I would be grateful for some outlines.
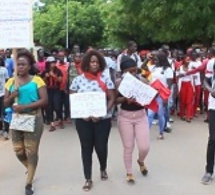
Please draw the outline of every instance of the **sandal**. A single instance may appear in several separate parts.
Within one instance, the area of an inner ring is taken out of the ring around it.
[[[56,130],[55,126],[51,125],[49,131],[52,132]]]
[[[101,180],[103,180],[103,181],[108,179],[108,175],[106,171],[101,171]]]
[[[189,123],[191,123],[191,119],[188,118],[186,121]]]
[[[127,178],[126,179],[128,183],[129,184],[133,184],[131,185],[135,184],[135,180],[132,174],[127,174]]]
[[[140,162],[138,159],[137,162],[140,168],[140,173],[141,171],[142,175],[146,176],[148,173],[147,167],[145,166],[144,162]]]
[[[163,134],[160,134],[157,139],[160,140],[164,140],[164,138]]]
[[[88,191],[90,191],[93,185],[93,184],[92,180],[86,180],[85,184],[82,189],[87,192]]]

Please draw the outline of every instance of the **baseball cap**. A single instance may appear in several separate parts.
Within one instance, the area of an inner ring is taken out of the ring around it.
[[[58,60],[54,59],[56,58],[51,56],[47,58],[46,61],[49,62],[56,62]]]

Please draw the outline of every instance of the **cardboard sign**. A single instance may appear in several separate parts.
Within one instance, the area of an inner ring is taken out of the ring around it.
[[[70,95],[70,102],[71,118],[87,118],[91,116],[96,117],[103,117],[107,114],[106,95],[105,93],[101,92],[86,92],[84,93],[75,93]]]
[[[153,100],[157,93],[157,92],[155,89],[148,85],[143,83],[143,82],[136,78],[132,75],[130,73],[126,73],[122,81],[121,82],[119,87],[118,90],[124,97],[129,98],[134,98],[137,102],[143,106],[146,105],[150,104],[152,100]]]
[[[30,0],[1,0],[0,3],[0,48],[18,48],[29,47],[33,46],[33,39],[32,18],[32,1]]]

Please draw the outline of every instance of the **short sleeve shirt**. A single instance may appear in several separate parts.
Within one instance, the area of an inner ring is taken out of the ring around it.
[[[45,84],[44,81],[38,76],[34,76],[31,81],[25,84],[20,86],[18,89],[18,95],[19,93],[18,100],[18,104],[22,105],[26,105],[32,103],[33,103],[39,100],[39,94],[38,89],[46,85]],[[8,80],[5,86],[6,88],[10,93],[14,91],[15,88],[14,83],[14,78],[12,78]]]
[[[83,75],[85,74],[82,74],[78,76],[72,81],[71,87],[70,85],[70,90],[74,91],[78,93],[91,92],[103,92],[103,91],[99,85],[97,81],[93,80],[89,80]],[[104,71],[101,76],[101,80],[106,84],[108,90],[109,89],[115,89],[115,87],[111,79],[109,73],[108,75],[106,71]],[[103,118],[110,118],[112,116],[112,112],[110,112]]]
[[[46,73],[50,73],[48,71],[44,71],[41,77],[44,78],[45,84],[46,82],[47,89],[60,89],[60,82],[56,80],[56,78],[50,75],[48,78],[45,77]],[[56,77],[57,75],[57,78],[62,77],[62,73],[57,67],[54,73]]]
[[[161,67],[154,67],[154,68],[151,73],[152,75],[152,82],[158,79],[159,80],[167,87],[168,83],[167,85],[167,79],[173,79],[174,76],[173,71],[169,66],[167,69],[163,70],[163,68]]]
[[[115,62],[109,57],[104,57],[107,65],[107,68],[110,69],[116,70],[117,67],[115,66],[117,66]]]
[[[200,73],[198,72],[194,74],[194,82],[195,86],[201,85],[201,82]],[[189,66],[190,66],[191,69],[195,68],[193,69],[195,69],[199,67],[200,65],[201,67],[201,62],[199,61],[193,61],[195,62],[190,62]]]
[[[206,77],[210,79],[211,77],[212,85],[213,90],[215,87],[215,79],[214,70],[215,62],[215,58],[214,58],[210,60],[209,59],[206,69]],[[215,110],[215,99],[210,93],[208,100],[208,109],[211,110]]]
[[[134,53],[129,57],[131,58],[137,63],[137,67],[140,68],[141,68],[142,63],[141,60],[140,56],[136,53]],[[127,53],[123,53],[119,55],[117,59],[117,71],[120,72],[121,70],[120,66],[121,62],[123,56],[128,56]]]
[[[96,80],[89,80],[83,75],[85,74],[80,74],[82,75],[77,76],[73,81],[70,87],[70,90],[75,91],[78,93],[89,92],[103,92],[103,91]],[[104,71],[101,76],[101,80],[105,83],[108,89],[115,89],[114,85],[111,79],[109,74],[105,71]]]

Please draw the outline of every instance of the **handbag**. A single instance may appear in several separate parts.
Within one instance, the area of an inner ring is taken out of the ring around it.
[[[25,114],[21,114],[16,113],[12,114],[12,119],[10,125],[10,129],[17,131],[30,132],[34,132],[35,128],[35,123],[36,117],[35,115]]]

